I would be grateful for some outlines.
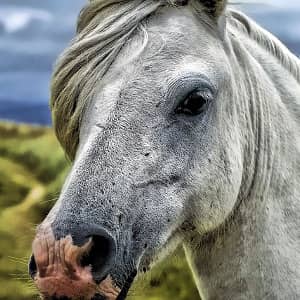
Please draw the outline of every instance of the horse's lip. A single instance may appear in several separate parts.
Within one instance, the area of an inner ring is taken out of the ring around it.
[[[125,300],[127,296],[127,294],[137,274],[137,270],[135,270],[131,272],[131,273],[126,280],[126,281],[123,286],[120,293],[117,298],[116,300]]]
[[[125,300],[127,296],[128,292],[131,287],[134,280],[137,274],[137,271],[135,270],[131,272],[131,273],[127,278],[122,288],[120,287],[121,290],[119,294],[116,299],[117,300]],[[48,296],[43,294],[39,295],[43,298],[40,299],[47,300],[68,299],[72,300],[71,299],[71,298],[64,297],[60,297],[58,298],[55,296]],[[96,294],[90,299],[93,300],[99,300],[106,299],[105,297],[100,294]],[[36,277],[35,275],[35,279],[36,281]]]

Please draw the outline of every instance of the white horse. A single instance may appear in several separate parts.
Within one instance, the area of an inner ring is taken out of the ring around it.
[[[278,40],[241,13],[226,9],[226,1],[214,0],[167,1],[163,0],[97,0],[89,2],[80,15],[77,36],[59,59],[53,79],[51,103],[57,137],[74,163],[58,201],[39,228],[33,244],[33,256],[30,263],[30,272],[45,299],[124,299],[133,280],[139,272],[145,272],[179,244],[183,245],[202,299],[300,299],[300,62]]]

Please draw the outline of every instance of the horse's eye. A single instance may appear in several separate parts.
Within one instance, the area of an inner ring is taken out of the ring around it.
[[[177,106],[177,107],[175,111],[177,114],[184,114],[192,116],[198,115],[204,112],[206,109],[210,100],[211,100],[212,96],[211,92],[207,90],[196,90],[192,92]]]

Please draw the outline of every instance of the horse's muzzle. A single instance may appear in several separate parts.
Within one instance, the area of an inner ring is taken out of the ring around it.
[[[86,243],[80,246],[74,244],[71,234],[56,241],[51,228],[40,227],[33,243],[33,254],[29,263],[29,273],[42,295],[47,299],[87,299],[116,300],[121,291],[114,283],[107,270],[106,258],[112,255],[108,252],[113,248],[110,244],[113,240],[106,234],[101,234],[105,231],[100,231],[100,235],[92,235],[86,232]]]

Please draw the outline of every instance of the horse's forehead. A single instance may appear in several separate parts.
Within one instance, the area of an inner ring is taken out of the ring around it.
[[[219,64],[223,61],[220,49],[218,49],[218,44],[210,29],[201,22],[201,18],[197,16],[189,9],[164,8],[158,13],[152,16],[144,26],[144,31],[137,31],[136,35],[127,43],[107,73],[105,83],[106,85],[110,85],[116,78],[121,78],[122,85],[131,85],[131,82],[142,84],[153,83],[153,78],[161,77],[160,81],[163,85],[163,80],[167,80],[173,73],[178,71],[182,68],[188,69],[194,61],[194,67],[197,67],[197,62],[202,64],[202,68],[206,70],[204,65]],[[150,70],[150,72],[145,72],[145,70]],[[109,79],[114,77],[114,80]],[[144,43],[146,38],[146,44]]]
[[[208,24],[205,15],[200,13],[195,13],[191,8],[187,7],[179,9],[175,7],[163,7],[159,12],[151,16],[147,23],[147,29],[150,31],[155,31],[167,35],[171,37],[175,34],[181,34],[181,37],[187,41],[190,40],[194,36],[200,33],[209,36],[208,27],[203,26],[205,23]],[[173,41],[176,42],[176,40]]]
[[[116,57],[115,61],[107,73],[106,78],[113,76],[115,77],[116,73],[127,73],[126,78],[131,78],[138,76],[138,72],[143,70],[143,67],[150,64],[153,67],[151,72],[168,70],[168,63],[172,64],[177,62],[178,58],[189,55],[206,56],[207,61],[209,52],[216,54],[214,50],[216,45],[213,29],[206,25],[201,18],[201,15],[197,15],[189,8],[184,8],[164,7],[156,13],[151,16],[147,21],[141,24],[140,30],[137,30],[134,36],[132,36],[123,48],[120,54]],[[132,58],[136,58],[133,63]],[[162,65],[163,60],[166,64]],[[139,50],[143,47],[143,51]],[[158,66],[157,70],[154,66]]]
[[[150,43],[143,53],[143,61],[145,64],[150,61],[153,62],[163,60],[173,61],[177,56],[198,55],[201,53],[205,54],[212,51],[216,45],[215,40],[216,32],[202,21],[201,15],[197,15],[187,8],[183,9],[171,8],[163,8],[161,12],[152,16],[147,24],[147,31]]]

